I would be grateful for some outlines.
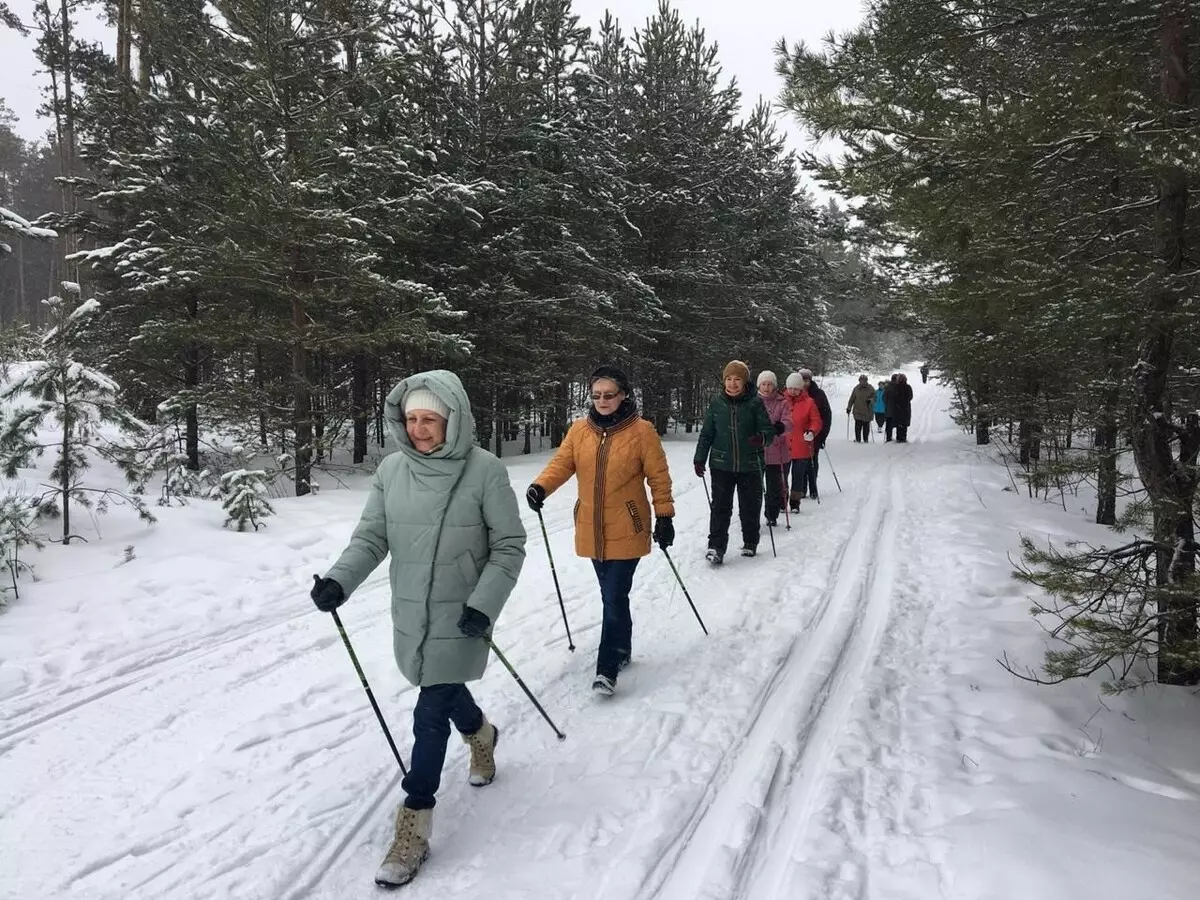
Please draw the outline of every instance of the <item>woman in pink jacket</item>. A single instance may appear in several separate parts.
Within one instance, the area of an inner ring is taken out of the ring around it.
[[[777,519],[783,507],[785,486],[785,471],[790,462],[790,433],[792,425],[791,405],[787,398],[779,389],[776,375],[767,369],[758,375],[757,385],[760,398],[767,410],[771,422],[775,425],[777,435],[782,435],[786,439],[777,439],[765,448],[765,513],[768,526],[773,527],[777,524]]]

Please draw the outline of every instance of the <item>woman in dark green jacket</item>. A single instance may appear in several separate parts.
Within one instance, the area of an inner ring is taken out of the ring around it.
[[[735,490],[738,496],[739,514],[743,537],[742,556],[755,556],[760,536],[760,518],[763,495],[763,448],[785,429],[782,423],[772,423],[764,404],[750,385],[750,371],[745,363],[735,360],[727,364],[723,373],[724,391],[712,398],[699,439],[694,463],[697,476],[704,477],[706,461],[712,468],[712,501],[707,558],[714,566],[722,563],[727,546]]]

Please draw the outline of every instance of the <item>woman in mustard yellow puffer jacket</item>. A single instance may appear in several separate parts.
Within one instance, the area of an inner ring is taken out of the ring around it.
[[[626,376],[614,367],[602,366],[589,379],[592,407],[587,417],[575,421],[550,463],[527,490],[527,502],[537,512],[548,496],[576,475],[579,495],[575,508],[576,554],[592,560],[601,589],[603,620],[593,689],[610,696],[614,691],[618,672],[630,661],[632,625],[629,596],[637,563],[651,551],[651,500],[647,498],[646,483],[650,486],[654,517],[653,540],[666,550],[674,541],[672,484],[663,447],[654,426],[639,415]]]

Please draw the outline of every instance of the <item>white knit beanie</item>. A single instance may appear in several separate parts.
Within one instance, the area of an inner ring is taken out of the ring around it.
[[[786,380],[786,389],[802,389],[804,386],[804,381],[801,375],[797,372],[790,373]]]
[[[450,407],[438,397],[432,390],[421,388],[407,393],[404,400],[404,414],[406,415],[415,410],[426,410],[434,412],[445,419],[449,419]]]
[[[758,375],[756,383],[760,388],[763,384],[768,382],[777,386],[778,386],[778,380],[774,372],[768,370],[764,370]]]

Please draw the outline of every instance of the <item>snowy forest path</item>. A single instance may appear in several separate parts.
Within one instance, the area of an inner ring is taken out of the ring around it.
[[[494,663],[472,691],[503,732],[497,782],[482,791],[467,786],[465,748],[452,737],[435,817],[433,854],[405,896],[417,900],[486,891],[491,898],[691,898],[860,897],[897,852],[912,855],[922,885],[942,883],[945,874],[904,840],[905,829],[919,831],[932,804],[906,692],[936,697],[935,610],[908,549],[937,510],[925,478],[935,478],[941,438],[952,433],[942,390],[919,391],[913,420],[930,428],[909,446],[831,444],[843,494],[823,471],[824,504],[805,503],[788,530],[776,528],[777,559],[765,535],[754,560],[733,555],[717,570],[703,562],[709,519],[704,492],[691,473],[692,441],[670,438],[665,443],[676,482],[676,561],[711,635],[703,635],[660,552],[641,561],[633,589],[634,659],[609,702],[589,691],[601,611],[591,565],[573,555],[572,489],[550,498],[545,520],[578,652],[568,653],[540,528],[527,511],[528,558],[517,590],[499,623],[495,639],[569,739],[560,745],[502,667]],[[376,896],[371,876],[387,846],[400,793],[398,774],[333,627],[294,586],[335,553],[357,517],[359,494],[311,500],[314,511],[271,529],[275,582],[263,585],[242,630],[229,627],[237,609],[194,615],[214,594],[201,545],[192,549],[197,562],[173,587],[182,618],[165,623],[150,593],[123,597],[128,623],[72,674],[2,698],[0,768],[22,776],[0,779],[0,843],[21,848],[19,876],[0,884],[0,897],[44,896],[66,889],[84,900],[187,897],[327,900]],[[408,757],[413,691],[392,663],[386,576],[381,568],[344,608],[343,619],[402,752]],[[545,458],[508,462],[517,493],[541,470]],[[22,844],[21,834],[53,835]]]

